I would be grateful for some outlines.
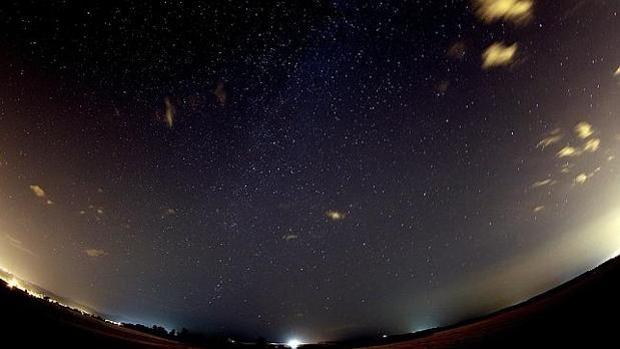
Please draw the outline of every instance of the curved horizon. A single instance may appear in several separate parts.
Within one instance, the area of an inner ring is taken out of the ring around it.
[[[0,5],[0,126],[0,265],[27,281],[109,315],[111,320],[274,340],[313,343],[362,334],[400,334],[449,325],[516,304],[555,287],[618,255],[620,248],[620,164],[620,38],[619,3],[572,0],[551,4],[538,0],[464,0],[446,4],[401,2],[389,3],[328,1],[255,3],[205,2],[190,4],[134,0],[122,4],[24,1]]]

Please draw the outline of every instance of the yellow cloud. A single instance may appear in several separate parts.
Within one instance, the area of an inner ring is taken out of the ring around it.
[[[549,185],[552,185],[556,183],[556,181],[551,179],[547,179],[543,180],[534,182],[531,186],[533,188],[537,188]]]
[[[592,126],[592,125],[586,122],[581,122],[576,125],[574,129],[575,133],[579,138],[584,139],[588,138],[590,136],[594,133]]]
[[[588,175],[584,173],[580,173],[580,174],[576,176],[574,180],[576,184],[584,184],[589,178],[589,176]]]
[[[534,4],[533,0],[474,0],[474,6],[476,9],[476,13],[480,19],[487,23],[491,23],[500,20],[512,22],[516,24],[523,24],[528,22],[532,17]]]
[[[101,257],[107,255],[107,254],[108,253],[101,249],[97,249],[91,248],[92,249],[88,249],[84,250],[84,253],[88,256],[92,258],[96,258]]]
[[[575,184],[583,184],[591,178],[595,176],[601,169],[601,167],[598,167],[591,172],[587,174],[585,173],[580,173],[580,174],[576,176],[574,180]]]
[[[343,213],[338,211],[333,210],[329,210],[325,213],[328,218],[334,221],[337,221],[342,220],[347,216]]]
[[[595,152],[599,149],[601,141],[597,138],[595,138],[587,141],[583,148],[583,151],[586,152]]]
[[[165,121],[169,128],[172,128],[173,126],[175,115],[175,109],[169,97],[164,98],[165,110]]]
[[[573,157],[581,155],[581,152],[575,148],[570,146],[566,146],[560,150],[557,154],[557,157],[560,158],[569,157]]]
[[[491,45],[483,52],[482,57],[483,61],[482,68],[485,69],[489,69],[495,67],[504,66],[512,64],[514,60],[518,47],[517,43],[508,46],[500,42],[498,42]]]
[[[557,143],[564,138],[561,134],[557,134],[555,135],[551,135],[542,139],[537,145],[537,148],[539,148],[543,149],[556,143]]]
[[[38,185],[30,185],[30,188],[35,195],[40,198],[44,198],[46,195],[45,191]]]

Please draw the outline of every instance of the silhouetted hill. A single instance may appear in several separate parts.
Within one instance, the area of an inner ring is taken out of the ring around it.
[[[570,348],[576,347],[591,348],[611,348],[620,346],[617,334],[620,330],[620,324],[616,321],[620,305],[620,258],[615,258],[598,267],[558,287],[522,303],[487,316],[444,328],[391,337],[303,346],[301,348],[350,348],[355,347],[395,349],[416,348]],[[0,318],[3,347],[43,347],[58,348],[73,347],[96,348],[189,348],[193,346],[144,332],[152,330],[136,324],[130,328],[113,325],[28,295],[23,291],[8,288],[4,282],[0,280]],[[221,345],[215,343],[208,348],[231,347],[240,347],[241,343]],[[201,344],[204,339],[197,338]]]
[[[616,257],[594,269],[558,287],[517,305],[481,318],[444,328],[371,341],[342,343],[341,347],[358,347],[390,349],[421,348],[591,348],[620,348],[620,322],[617,321],[620,309],[620,257]]]
[[[171,340],[104,322],[101,318],[86,316],[79,312],[42,299],[35,298],[20,289],[8,287],[5,281],[0,280],[0,332],[2,336],[1,348],[118,348],[122,349],[145,348],[192,348],[190,346]]]

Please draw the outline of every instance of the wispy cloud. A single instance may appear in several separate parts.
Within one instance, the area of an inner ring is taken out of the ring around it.
[[[344,220],[342,219],[346,218],[346,214],[342,212],[334,210],[328,210],[325,214],[330,220],[335,221]]]
[[[483,69],[490,69],[495,67],[506,66],[512,64],[515,58],[516,53],[518,49],[518,44],[516,43],[509,45],[499,42],[491,44],[483,53],[482,58],[483,61],[482,66]]]
[[[563,139],[563,135],[561,133],[561,129],[557,129],[553,130],[549,135],[544,138],[537,144],[537,148],[540,148],[544,150],[545,148],[557,143]]]
[[[576,184],[584,184],[589,178],[589,176],[588,175],[584,173],[581,173],[577,175],[574,180]]]
[[[41,198],[45,198],[46,196],[46,194],[42,187],[34,184],[29,186],[31,190],[37,197]]]
[[[450,46],[447,52],[448,57],[459,60],[463,60],[465,58],[467,51],[467,45],[462,41],[458,41]]]
[[[84,250],[84,252],[88,257],[95,258],[101,257],[107,255],[107,254],[108,253],[101,249],[97,249],[92,248]]]
[[[169,97],[165,97],[164,102],[164,120],[169,128],[172,128],[173,126],[176,112],[173,104]]]
[[[5,238],[8,242],[10,246],[32,256],[37,256],[34,252],[25,246],[22,241],[8,234],[5,234]]]
[[[215,96],[219,105],[221,106],[225,106],[226,105],[227,97],[227,93],[225,87],[224,82],[220,81],[219,83],[218,81],[216,88],[212,91]]]
[[[584,139],[585,139],[591,136],[594,132],[592,125],[587,122],[582,121],[577,124],[574,129],[575,133],[579,138]]]
[[[534,0],[474,0],[473,3],[479,18],[485,22],[490,23],[498,21],[505,21],[517,24],[525,24],[530,21],[533,16]]]
[[[566,146],[556,153],[558,158],[573,157],[581,155],[581,151],[571,146]]]
[[[543,180],[537,181],[532,184],[531,187],[532,188],[538,188],[550,185],[554,185],[556,182],[555,180],[551,179],[545,179]]]
[[[583,149],[584,152],[595,152],[599,150],[601,142],[601,140],[597,138],[594,138],[589,140],[584,144]]]

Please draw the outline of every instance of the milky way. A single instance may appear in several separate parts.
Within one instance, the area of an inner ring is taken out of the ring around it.
[[[348,1],[146,1],[21,1],[0,3],[0,265],[27,280],[110,315],[109,319],[279,340],[295,337],[308,343],[356,334],[403,333],[444,325],[513,304],[568,280],[620,251],[619,157],[620,145],[620,2],[614,0]]]

